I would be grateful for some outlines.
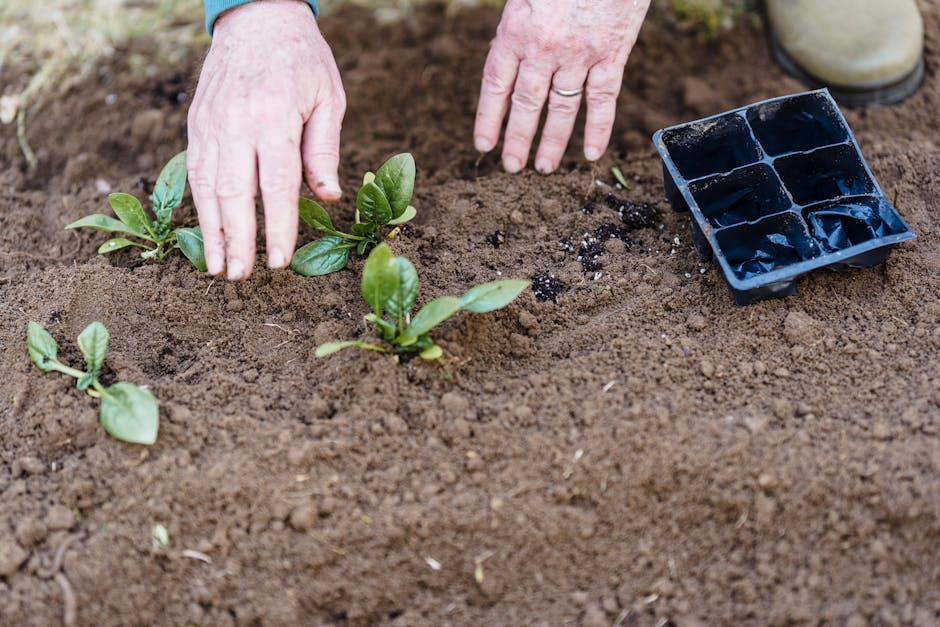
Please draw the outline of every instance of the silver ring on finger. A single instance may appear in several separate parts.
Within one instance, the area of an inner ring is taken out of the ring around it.
[[[565,97],[575,97],[580,96],[583,92],[583,88],[571,89],[562,89],[558,87],[553,85],[551,89],[554,93],[560,96]]]

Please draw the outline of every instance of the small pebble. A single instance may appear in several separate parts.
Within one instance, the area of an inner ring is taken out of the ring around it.
[[[16,573],[29,556],[29,554],[12,539],[4,539],[0,541],[0,577],[8,577]]]
[[[704,316],[697,314],[693,314],[688,317],[686,324],[689,328],[696,331],[701,331],[707,328],[708,324]]]
[[[33,475],[42,474],[46,469],[42,461],[35,457],[29,456],[19,459],[14,465],[14,475],[19,475],[20,473],[24,473],[28,475]]]
[[[388,413],[383,418],[383,426],[388,433],[394,435],[402,435],[408,432],[408,426],[404,419],[393,413]]]
[[[470,407],[469,401],[463,396],[456,392],[446,392],[441,398],[441,406],[448,415],[452,417],[462,417],[466,414]]]
[[[76,523],[74,513],[67,507],[63,505],[57,505],[50,508],[45,517],[45,525],[49,531],[56,531],[69,529]]]
[[[291,527],[298,531],[304,532],[313,528],[319,520],[319,512],[317,506],[311,502],[297,507],[290,513],[290,523]]]
[[[515,224],[522,224],[524,221],[524,217],[520,210],[513,210],[510,215],[510,221]]]

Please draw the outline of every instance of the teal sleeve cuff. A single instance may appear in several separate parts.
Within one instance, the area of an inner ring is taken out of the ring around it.
[[[215,21],[224,11],[245,4],[254,0],[204,0],[205,16],[205,28],[211,37]],[[318,15],[318,4],[317,0],[305,0],[311,7],[316,18]]]

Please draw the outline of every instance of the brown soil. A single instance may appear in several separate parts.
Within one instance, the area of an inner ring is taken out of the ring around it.
[[[470,135],[480,67],[499,14],[490,10],[464,11],[454,20],[431,8],[400,25],[379,27],[365,13],[345,12],[323,21],[342,68],[349,99],[342,157],[347,189],[394,151],[413,150],[419,167],[418,226],[393,246],[416,262],[427,299],[499,276],[555,275],[568,289],[541,303],[528,291],[518,303],[493,315],[465,315],[444,327],[445,362],[399,364],[355,351],[316,361],[311,350],[320,341],[368,335],[357,287],[360,262],[331,277],[311,279],[261,269],[244,285],[213,281],[177,258],[164,265],[143,264],[130,253],[97,257],[101,234],[62,231],[63,224],[106,206],[94,179],[128,191],[184,145],[185,109],[119,64],[31,116],[30,135],[44,166],[29,177],[8,126],[0,139],[0,571],[0,624],[49,625],[62,620],[64,580],[71,583],[81,625],[506,624],[661,625],[732,624],[940,625],[940,220],[938,216],[940,7],[925,2],[929,72],[925,88],[902,106],[847,114],[879,182],[920,236],[879,267],[840,274],[820,271],[802,279],[796,297],[737,308],[715,268],[698,263],[683,216],[663,208],[661,227],[630,232],[631,248],[610,239],[597,280],[576,259],[582,234],[616,218],[592,183],[618,163],[633,181],[632,202],[662,203],[660,167],[648,137],[658,127],[801,89],[767,58],[763,34],[745,29],[705,44],[657,14],[647,23],[628,70],[612,152],[593,174],[572,154],[559,175],[503,175],[493,155],[476,166]],[[97,421],[96,405],[63,376],[39,373],[25,355],[24,332],[30,318],[48,325],[71,362],[79,359],[72,340],[87,322],[101,319],[113,333],[109,369],[124,380],[148,384],[162,403],[158,444],[146,450],[109,439]],[[72,534],[59,578],[44,570]],[[150,534],[157,523],[170,530],[170,548],[156,548]],[[598,203],[593,215],[580,212],[590,193]],[[187,556],[186,549],[204,552],[211,564]],[[194,222],[190,203],[179,219]]]

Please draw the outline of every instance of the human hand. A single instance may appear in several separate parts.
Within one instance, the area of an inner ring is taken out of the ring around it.
[[[568,144],[580,105],[582,88],[587,102],[584,155],[590,162],[599,159],[609,144],[625,65],[649,6],[651,0],[507,0],[494,41],[486,61],[474,132],[475,144],[479,152],[488,152],[496,146],[510,100],[512,104],[506,129],[502,156],[504,169],[516,173],[525,167],[543,107],[548,99],[548,111],[535,163],[537,171],[547,174],[557,169]],[[573,96],[560,95],[557,91],[577,93]]]
[[[226,270],[229,280],[247,279],[254,263],[256,231],[255,198],[260,187],[264,209],[268,265],[274,269],[288,265],[297,239],[299,190],[302,175],[319,199],[332,202],[341,196],[338,178],[340,128],[345,110],[345,95],[332,52],[321,35],[308,4],[299,0],[268,0],[241,5],[222,14],[215,23],[214,36],[188,116],[188,173],[204,239],[208,271],[215,276]]]

